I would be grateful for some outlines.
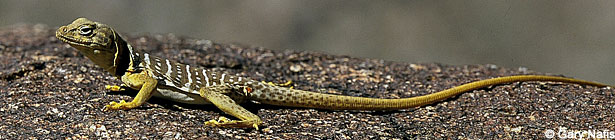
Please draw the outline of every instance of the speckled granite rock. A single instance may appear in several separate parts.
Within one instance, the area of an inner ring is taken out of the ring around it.
[[[58,138],[181,138],[190,139],[203,138],[226,139],[304,139],[309,138],[332,139],[393,139],[416,138],[439,139],[443,138],[460,139],[544,139],[546,130],[557,130],[562,127],[571,130],[606,130],[615,131],[615,92],[611,87],[601,88],[569,84],[542,82],[528,82],[505,84],[466,93],[439,103],[423,107],[391,112],[334,111],[284,107],[247,103],[245,107],[261,116],[264,122],[260,130],[203,127],[203,122],[225,114],[213,106],[191,106],[154,99],[140,108],[126,111],[101,111],[102,107],[111,101],[130,100],[135,92],[116,93],[103,90],[106,84],[117,84],[121,82],[96,66],[75,50],[57,40],[53,35],[54,28],[43,25],[17,25],[0,29],[0,117],[0,139]],[[332,94],[380,98],[403,98],[427,94],[472,81],[501,76],[524,74],[544,74],[523,69],[513,69],[501,68],[494,65],[451,66],[438,64],[396,62],[329,55],[315,52],[275,51],[261,48],[180,37],[168,35],[128,35],[128,39],[135,47],[153,54],[208,68],[225,71],[254,79],[281,83],[292,79],[295,88]]]

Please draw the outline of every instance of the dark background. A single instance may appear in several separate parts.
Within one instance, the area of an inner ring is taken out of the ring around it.
[[[615,70],[612,53],[615,49],[615,1],[535,1],[531,0],[487,1],[372,1],[364,0],[342,1],[322,1],[310,0],[276,1],[272,0],[244,1],[231,0],[220,1],[85,1],[10,0],[0,2],[0,26],[5,27],[20,23],[40,23],[55,27],[69,23],[78,17],[85,17],[108,24],[124,33],[172,33],[176,35],[227,42],[237,42],[279,50],[285,49],[313,51],[366,58],[372,58],[413,63],[422,62],[432,62],[455,65],[474,64],[495,64],[499,66],[512,68],[525,67],[536,71],[560,74],[582,79],[611,83],[615,83]]]

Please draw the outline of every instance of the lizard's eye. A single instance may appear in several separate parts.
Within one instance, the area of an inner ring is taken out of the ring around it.
[[[79,34],[84,36],[88,36],[92,34],[94,28],[91,26],[83,26],[79,28]]]

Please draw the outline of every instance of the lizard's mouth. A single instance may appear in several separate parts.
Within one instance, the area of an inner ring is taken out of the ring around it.
[[[100,46],[104,45],[93,41],[91,41],[86,39],[82,39],[76,38],[66,34],[71,34],[66,30],[66,26],[61,26],[56,32],[56,37],[62,41],[67,43],[71,45],[72,46],[76,46],[92,48],[97,45]]]

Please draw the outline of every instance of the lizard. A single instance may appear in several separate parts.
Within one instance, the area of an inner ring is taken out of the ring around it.
[[[105,88],[111,91],[123,91],[130,88],[139,91],[132,101],[110,102],[103,110],[129,110],[143,105],[150,97],[154,96],[182,103],[199,105],[212,104],[224,112],[239,120],[232,120],[225,117],[221,117],[204,122],[204,126],[243,128],[258,128],[263,122],[257,115],[243,108],[240,104],[247,101],[255,101],[259,103],[282,106],[336,110],[396,110],[412,108],[434,103],[470,91],[494,85],[516,82],[533,81],[561,82],[566,83],[603,87],[610,86],[600,83],[563,77],[536,75],[519,75],[500,77],[471,82],[434,93],[409,98],[387,99],[336,95],[300,90],[257,81],[235,75],[229,75],[224,72],[195,67],[175,61],[154,56],[136,50],[113,29],[108,25],[82,18],[78,18],[68,25],[59,27],[55,34],[58,39],[70,45],[88,58],[94,63],[108,72],[123,82],[120,86],[107,85]]]

